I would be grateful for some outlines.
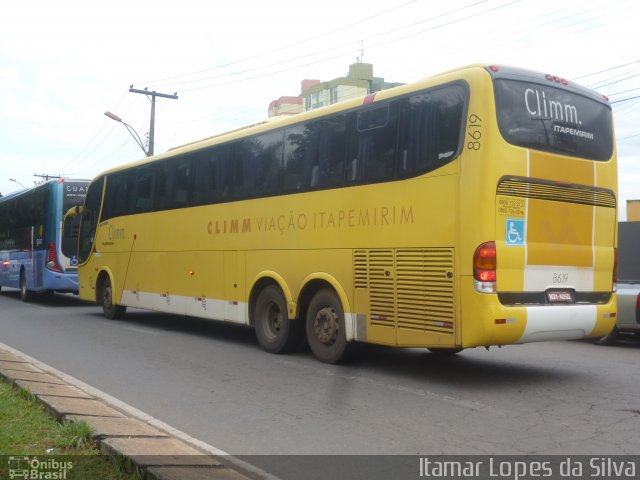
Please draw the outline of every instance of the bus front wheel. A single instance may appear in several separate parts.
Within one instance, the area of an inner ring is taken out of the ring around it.
[[[115,305],[113,299],[113,290],[109,276],[108,278],[107,276],[103,282],[101,293],[101,300],[103,311],[104,316],[109,319],[118,319],[123,317],[126,311],[126,307],[119,305]]]
[[[350,360],[353,354],[354,344],[346,340],[345,329],[345,316],[340,299],[333,290],[325,288],[317,292],[313,297],[307,310],[306,327],[307,340],[310,348],[317,359],[325,363],[335,364]]]
[[[296,348],[301,342],[303,331],[300,320],[291,321],[288,317],[286,299],[278,286],[268,284],[260,293],[256,301],[254,325],[257,339],[264,350],[271,353],[286,353]]]
[[[33,294],[27,287],[26,272],[22,269],[20,276],[20,297],[23,302],[30,302],[33,298]]]

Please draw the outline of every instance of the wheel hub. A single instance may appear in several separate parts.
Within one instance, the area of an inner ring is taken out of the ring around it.
[[[314,327],[316,338],[324,344],[329,345],[333,344],[337,339],[339,331],[339,318],[331,307],[326,307],[319,310],[314,320]]]
[[[269,328],[274,332],[279,332],[281,328],[281,313],[279,309],[276,305],[272,305],[269,310],[267,316]]]

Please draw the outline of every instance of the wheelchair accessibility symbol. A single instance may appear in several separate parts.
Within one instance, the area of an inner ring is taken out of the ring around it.
[[[506,221],[506,246],[524,246],[525,219],[511,219],[507,218]]]

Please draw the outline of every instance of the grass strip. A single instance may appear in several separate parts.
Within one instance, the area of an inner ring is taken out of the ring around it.
[[[32,470],[37,472],[36,478],[130,480],[142,478],[137,474],[128,474],[123,471],[124,462],[116,463],[110,462],[101,455],[96,445],[90,436],[90,427],[84,422],[67,422],[60,423],[50,416],[34,395],[0,380],[0,478],[33,478]]]

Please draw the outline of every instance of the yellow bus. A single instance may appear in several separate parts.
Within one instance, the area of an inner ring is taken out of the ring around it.
[[[90,184],[82,214],[79,243],[79,286],[81,298],[101,304],[107,318],[120,317],[128,306],[253,326],[260,345],[269,352],[282,353],[296,348],[306,340],[317,359],[332,364],[348,358],[357,342],[404,347],[425,347],[437,353],[454,353],[470,347],[605,336],[614,326],[616,313],[614,282],[616,266],[617,171],[611,109],[606,97],[556,76],[509,67],[474,65],[335,105],[219,135],[100,174]]]

